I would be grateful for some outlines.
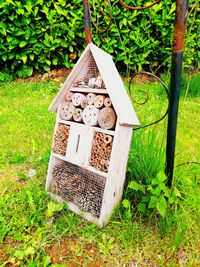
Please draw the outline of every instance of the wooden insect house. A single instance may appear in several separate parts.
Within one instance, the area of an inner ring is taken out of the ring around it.
[[[119,74],[110,55],[90,42],[52,103],[49,109],[52,111],[57,112],[57,116],[49,165],[46,188],[59,201],[66,201],[70,210],[99,225],[102,226],[107,222],[113,210],[120,200],[122,196],[123,188],[130,145],[132,137],[132,127],[139,124],[138,120]]]

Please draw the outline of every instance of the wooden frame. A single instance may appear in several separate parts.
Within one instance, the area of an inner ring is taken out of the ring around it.
[[[119,202],[122,196],[126,171],[126,167],[132,136],[132,126],[140,125],[124,86],[110,55],[100,49],[92,44],[89,44],[69,76],[58,94],[52,103],[49,109],[53,111],[57,111],[56,123],[54,131],[54,137],[60,123],[65,124],[70,126],[67,148],[65,156],[51,152],[46,185],[46,190],[49,190],[49,186],[52,179],[52,171],[54,166],[60,162],[66,162],[83,168],[93,175],[100,177],[105,180],[105,184],[103,191],[100,213],[99,218],[88,212],[83,212],[76,204],[71,201],[67,201],[69,209],[101,227],[108,221],[115,207]],[[111,100],[117,116],[117,120],[114,129],[110,130],[103,129],[97,126],[86,125],[72,121],[68,121],[61,119],[60,114],[61,105],[65,100],[65,96],[68,91],[82,93],[93,93],[103,95],[107,95]],[[109,163],[107,172],[96,169],[90,164],[94,136],[96,132],[109,135],[113,137],[111,151],[109,157]],[[87,70],[91,58],[95,61],[105,86],[103,89],[80,87],[74,87],[74,80],[78,77],[83,77],[87,74]],[[58,201],[62,201],[61,197],[50,192],[51,195]],[[52,143],[52,150],[54,145],[54,140]]]

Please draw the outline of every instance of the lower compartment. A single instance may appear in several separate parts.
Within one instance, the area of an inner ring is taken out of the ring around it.
[[[105,189],[106,177],[97,174],[84,168],[68,162],[58,159],[54,159],[52,163],[49,182],[47,188],[48,191],[60,197],[64,200],[74,203],[81,211],[91,213],[94,217],[99,218],[100,216],[102,204],[104,189]]]

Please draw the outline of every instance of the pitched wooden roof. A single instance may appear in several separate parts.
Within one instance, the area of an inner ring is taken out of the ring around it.
[[[58,106],[63,100],[66,93],[72,86],[74,81],[74,77],[76,77],[85,63],[88,59],[92,53],[93,57],[98,68],[112,102],[114,108],[118,117],[119,123],[123,125],[138,125],[140,124],[129,97],[127,93],[121,78],[113,61],[112,57],[101,49],[96,46],[92,43],[87,45],[85,50],[66,80],[62,87],[53,101],[49,108],[52,112],[57,110]]]

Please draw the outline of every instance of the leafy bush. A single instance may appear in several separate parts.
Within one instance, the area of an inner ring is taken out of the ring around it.
[[[167,179],[166,175],[162,172],[159,172],[155,178],[151,179],[149,184],[142,184],[135,181],[131,181],[128,185],[126,194],[130,197],[123,200],[122,205],[126,210],[125,215],[130,218],[133,216],[133,212],[134,206],[132,206],[133,202],[133,198],[130,198],[134,196],[134,204],[137,203],[136,207],[139,212],[146,213],[148,209],[154,209],[163,217],[165,216],[168,208],[173,204],[177,204],[181,195],[178,189],[174,186],[172,190],[165,184]]]
[[[12,0],[0,0],[0,81],[8,81],[10,72],[20,77],[28,76],[32,75],[33,70],[48,71],[53,68],[64,66],[68,68],[72,67],[84,47],[83,16],[83,0],[77,0],[68,1],[62,0],[24,0],[20,1]],[[168,67],[170,63],[174,16],[175,12],[175,3],[164,0],[150,9],[142,11],[129,11],[120,5],[119,1],[115,0],[111,0],[114,20],[108,32],[100,34],[93,33],[94,43],[111,53],[117,63],[119,68],[123,71],[129,69],[151,69],[156,70]],[[199,67],[200,61],[200,54],[198,51],[198,45],[199,27],[200,18],[197,17],[198,5],[196,0],[190,0],[191,10],[188,22],[188,33],[186,42],[185,61],[185,66],[192,68]],[[105,14],[109,12],[106,6],[104,8]],[[139,0],[136,5],[141,5],[143,1]],[[135,5],[134,1],[128,1],[132,4]],[[96,19],[100,19],[99,14]]]

